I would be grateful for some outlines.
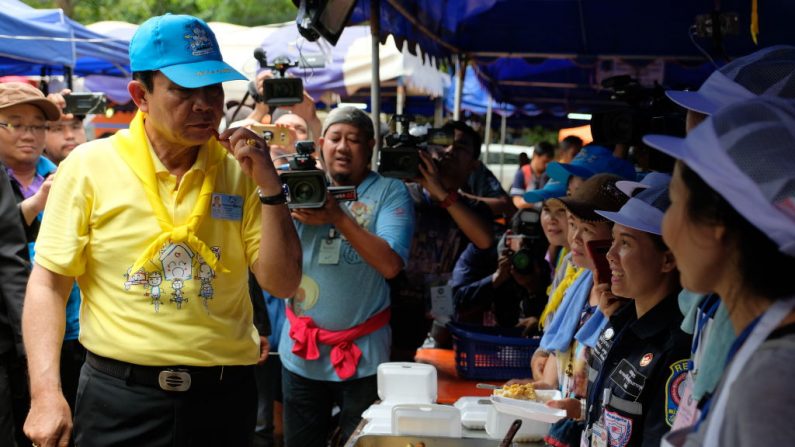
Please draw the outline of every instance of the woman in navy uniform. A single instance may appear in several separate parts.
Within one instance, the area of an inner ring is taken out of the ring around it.
[[[678,308],[679,276],[674,257],[660,237],[663,213],[669,204],[667,187],[671,176],[657,174],[643,184],[643,190],[628,201],[619,212],[596,212],[614,222],[613,243],[607,255],[612,274],[611,284],[600,284],[602,295],[600,307],[610,320],[592,352],[589,368],[589,395],[587,400],[586,423],[582,444],[595,447],[610,446],[658,446],[661,438],[671,428],[680,400],[680,386],[685,378],[690,344],[689,336],[680,330],[682,315]],[[617,186],[629,194],[640,185],[621,181]],[[632,297],[629,303],[617,297]]]

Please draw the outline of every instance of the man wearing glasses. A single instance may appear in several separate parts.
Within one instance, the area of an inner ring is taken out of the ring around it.
[[[55,165],[42,156],[45,145],[45,139],[47,128],[47,121],[59,121],[61,113],[56,105],[44,97],[43,93],[31,85],[19,82],[0,83],[0,159],[4,164],[19,204],[28,242],[33,242],[38,231],[38,215],[44,208],[52,179],[51,175],[55,170]]]

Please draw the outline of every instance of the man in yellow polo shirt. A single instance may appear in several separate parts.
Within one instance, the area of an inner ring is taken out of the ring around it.
[[[245,78],[222,60],[217,41],[206,23],[194,17],[168,14],[150,19],[139,27],[129,46],[133,78],[128,89],[139,110],[128,131],[80,146],[59,166],[37,243],[37,264],[29,281],[23,316],[23,335],[29,359],[32,403],[24,433],[38,446],[66,445],[72,428],[71,413],[59,386],[58,357],[64,329],[64,305],[74,277],[84,294],[80,315],[80,340],[88,352],[78,391],[74,419],[75,442],[82,446],[127,445],[167,446],[210,445],[249,445],[256,418],[256,391],[253,366],[265,356],[253,320],[247,279],[250,268],[264,290],[278,297],[293,296],[301,277],[301,249],[266,142],[247,129],[232,129],[217,135],[224,99],[221,82]]]

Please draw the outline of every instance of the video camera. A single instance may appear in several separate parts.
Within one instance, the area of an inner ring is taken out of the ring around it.
[[[313,56],[301,57],[299,61],[295,62],[286,57],[276,57],[270,65],[268,62],[266,52],[261,48],[256,48],[253,55],[262,68],[270,68],[275,77],[262,80],[262,90],[263,94],[259,95],[255,84],[249,84],[249,92],[256,102],[263,102],[272,107],[287,106],[301,103],[304,98],[303,84],[301,78],[287,78],[286,73],[287,69],[294,67],[313,68],[322,68],[324,64],[321,57]]]
[[[663,88],[658,85],[651,87],[643,87],[634,79],[627,75],[621,75],[608,78],[602,82],[602,86],[611,91],[611,99],[624,104],[612,110],[593,114],[591,122],[592,133],[595,141],[604,144],[640,144],[643,135],[650,133],[659,133],[678,136],[684,136],[685,123],[685,111],[668,99]]]
[[[74,92],[63,96],[66,104],[63,112],[81,116],[91,114],[104,114],[107,109],[107,99],[105,93],[78,92]]]
[[[287,199],[289,209],[308,208],[320,208],[324,206],[327,198],[327,190],[337,201],[352,201],[357,199],[356,187],[340,186],[329,186],[325,172],[316,168],[316,160],[312,155],[315,150],[314,143],[310,141],[300,141],[295,144],[296,154],[292,155],[289,163],[290,171],[279,173]]]
[[[453,132],[442,129],[429,128],[425,135],[417,136],[409,134],[410,117],[403,115],[395,115],[394,120],[402,126],[400,131],[385,135],[385,147],[380,150],[379,157],[378,172],[383,176],[404,179],[414,179],[420,177],[419,166],[421,162],[419,156],[419,151],[428,149],[428,146],[450,146],[453,141]]]
[[[534,265],[539,261],[543,261],[549,244],[543,232],[540,220],[540,211],[533,209],[522,209],[513,217],[512,226],[514,233],[506,235],[505,241],[505,245],[508,250],[512,265],[518,273],[526,275],[530,274],[534,272]]]
[[[631,146],[629,158],[644,169],[666,172],[672,172],[674,160],[666,155],[648,147],[642,143],[642,137],[648,133],[663,134],[684,137],[686,112],[670,100],[665,94],[665,90],[662,86],[644,87],[628,75],[609,77],[602,82],[602,86],[611,91],[611,99],[623,103],[615,109],[592,114],[591,129],[594,142],[604,145],[626,144]]]

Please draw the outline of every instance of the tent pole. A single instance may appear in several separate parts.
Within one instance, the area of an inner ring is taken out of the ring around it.
[[[404,115],[404,110],[406,98],[406,90],[403,76],[397,77],[396,98],[396,114],[400,115]]]
[[[442,126],[444,118],[444,110],[443,97],[442,96],[435,98],[434,103],[435,108],[434,113],[434,122],[433,126],[437,128]]]
[[[489,157],[491,137],[491,130],[493,110],[493,98],[489,94],[487,104],[486,125],[484,138],[485,142],[485,162],[488,163],[489,161]]]
[[[64,72],[65,82],[68,89],[73,90],[73,81],[72,68],[68,66],[64,66]]]
[[[372,54],[371,105],[371,117],[374,125],[375,143],[371,163],[372,169],[376,169],[379,151],[381,146],[380,129],[380,59],[379,49],[380,29],[380,0],[370,0],[370,19]]]
[[[504,114],[501,117],[501,137],[500,142],[501,146],[500,161],[499,178],[501,179],[503,178],[505,149],[505,144],[507,129],[507,118]]]
[[[464,73],[465,67],[461,55],[455,55],[456,78],[453,116],[454,121],[460,120],[461,110],[462,94],[464,79]]]

